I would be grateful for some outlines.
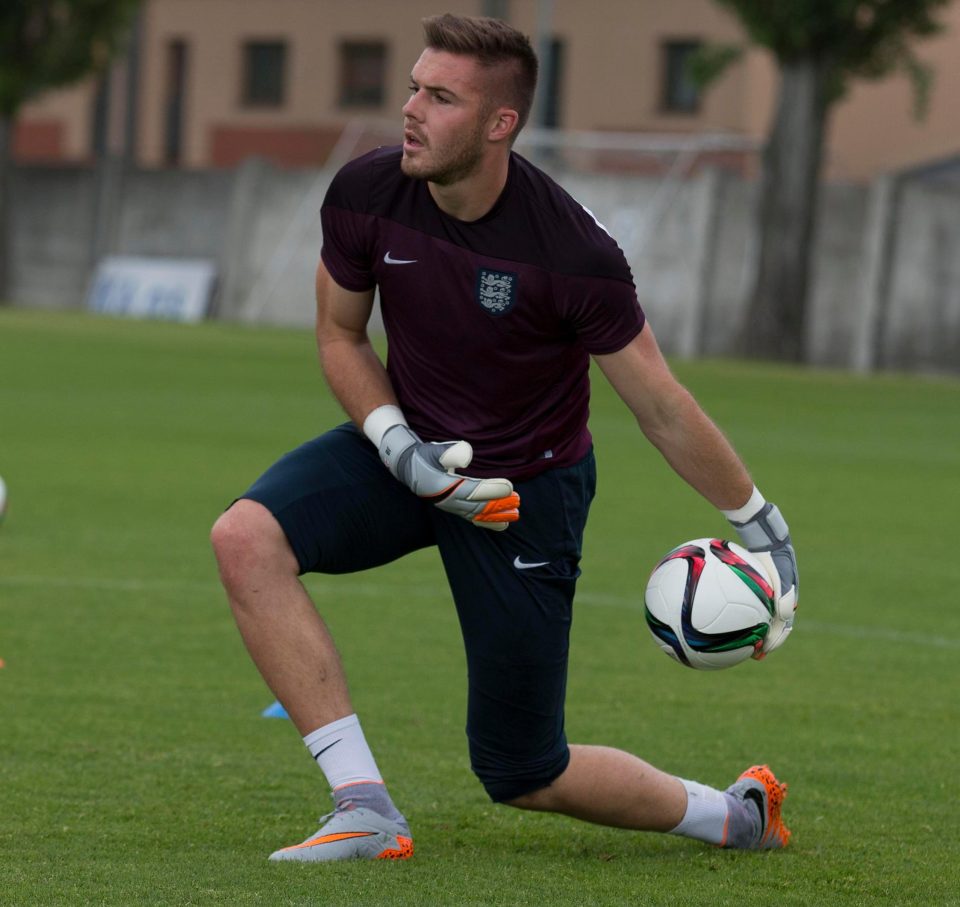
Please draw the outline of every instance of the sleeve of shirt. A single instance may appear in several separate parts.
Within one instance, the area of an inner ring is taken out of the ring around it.
[[[337,284],[348,290],[359,292],[371,289],[376,283],[372,269],[376,219],[364,211],[369,193],[368,168],[348,163],[332,180],[321,208],[321,220],[323,240],[321,251],[322,261]]]
[[[584,348],[593,356],[616,352],[625,347],[644,327],[645,315],[640,305],[630,271],[621,251],[613,243],[613,249],[603,249],[590,269],[591,276],[566,278],[560,298],[561,314],[572,326]]]

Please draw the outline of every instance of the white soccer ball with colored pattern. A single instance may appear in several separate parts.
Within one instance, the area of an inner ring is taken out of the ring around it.
[[[738,544],[716,538],[700,538],[685,543],[670,551],[654,568],[645,591],[645,614],[648,627],[657,645],[671,658],[691,668],[709,670],[727,668],[759,654],[775,614],[774,590],[762,566],[755,556]]]

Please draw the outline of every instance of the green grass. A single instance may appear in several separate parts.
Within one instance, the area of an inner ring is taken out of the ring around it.
[[[662,552],[686,538],[725,532],[721,518],[663,466],[599,376],[592,411],[601,480],[588,536],[574,632],[567,722],[570,739],[625,747],[676,773],[724,786],[753,761],[769,761],[791,787],[786,813],[795,835],[788,851],[762,854],[728,853],[677,838],[613,830],[492,806],[469,771],[464,735],[464,665],[456,621],[435,556],[427,551],[359,577],[310,578],[309,583],[341,646],[357,706],[385,777],[415,829],[418,854],[410,863],[301,867],[266,863],[270,850],[305,836],[330,800],[291,723],[258,717],[272,698],[247,659],[218,585],[206,534],[219,511],[280,453],[340,418],[317,372],[310,332],[142,323],[0,309],[0,472],[9,485],[9,513],[0,531],[0,858],[0,904],[795,905],[960,904],[958,785],[960,613],[956,518],[960,497],[960,382],[900,376],[869,377],[726,362],[677,364],[678,374],[723,427],[792,525],[802,576],[801,618],[789,644],[769,660],[710,675],[687,671],[658,653],[642,623],[641,596],[647,572]]]

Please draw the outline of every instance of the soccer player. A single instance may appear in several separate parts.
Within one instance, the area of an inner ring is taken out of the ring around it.
[[[467,735],[472,768],[493,801],[625,828],[670,832],[737,849],[782,847],[790,836],[780,816],[785,788],[766,766],[753,766],[724,792],[673,776],[617,748],[566,743],[564,709],[569,631],[584,529],[597,478],[587,422],[591,355],[670,467],[730,520],[747,548],[760,553],[778,593],[779,617],[759,656],[781,644],[792,626],[797,586],[796,562],[785,519],[760,493],[732,447],[667,367],[642,310],[622,251],[592,215],[542,172],[511,150],[533,100],[538,64],[527,38],[499,20],[445,15],[424,20],[425,48],[412,69],[401,147],[379,149],[344,166],[332,182],[322,208],[323,244],[317,275],[317,339],[323,375],[351,420],[283,456],[218,519],[211,535],[221,574],[242,638],[265,681],[286,709],[332,789],[334,809],[307,840],[271,854],[273,860],[319,861],[410,857],[414,847],[407,821],[390,797],[354,710],[334,641],[298,578],[306,572],[345,573],[377,566],[429,545],[439,550],[461,626],[468,665]],[[385,367],[373,350],[366,329],[377,288],[390,351]]]

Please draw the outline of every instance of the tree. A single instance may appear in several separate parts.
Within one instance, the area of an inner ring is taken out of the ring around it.
[[[824,137],[831,109],[843,96],[850,81],[858,78],[877,79],[900,69],[912,79],[915,90],[915,112],[922,114],[932,74],[915,58],[911,42],[942,30],[935,14],[951,0],[716,0],[737,14],[751,42],[769,50],[777,61],[781,78],[774,117],[764,150],[756,220],[760,239],[759,257],[743,339],[743,353],[754,357],[804,361],[804,330],[814,224],[816,217]],[[702,85],[708,84],[738,55],[729,48],[711,48],[700,59],[695,76]]]
[[[125,34],[139,0],[3,0],[0,10],[0,305],[6,300],[9,285],[11,151],[14,121],[23,104],[48,90],[70,84],[104,68]]]

